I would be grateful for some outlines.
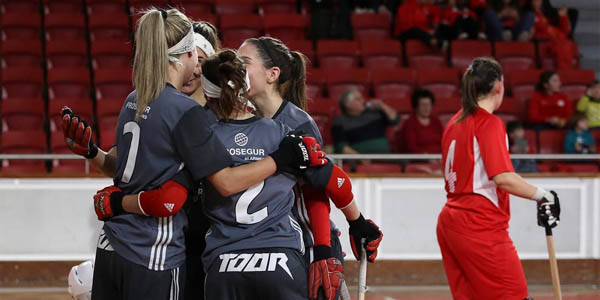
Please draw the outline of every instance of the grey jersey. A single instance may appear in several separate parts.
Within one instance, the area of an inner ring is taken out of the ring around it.
[[[291,213],[295,197],[292,189],[296,183],[296,177],[282,173],[276,173],[260,183],[244,191],[228,197],[221,197],[208,183],[203,206],[211,225],[206,237],[206,247],[203,257],[203,261],[205,269],[209,267],[212,261],[221,254],[236,250],[279,247],[296,249],[303,252],[302,234],[301,228]],[[232,157],[235,166],[246,164],[262,159],[277,149],[279,144],[290,129],[278,121],[256,117],[245,120],[234,120],[222,121],[212,126],[214,132],[226,147]]]
[[[125,194],[133,194],[158,187],[176,175],[184,165],[196,180],[230,165],[231,160],[224,147],[212,132],[206,122],[207,116],[204,109],[168,84],[158,97],[149,104],[139,121],[135,121],[136,111],[136,95],[135,91],[128,96],[120,112],[116,133],[117,161],[114,184],[122,189]],[[181,211],[173,216],[161,218],[130,214],[114,217],[104,222],[104,230],[114,250],[125,259],[153,270],[168,270],[179,266],[185,261],[185,251],[183,229],[187,223],[185,213]]]
[[[284,101],[274,116],[273,119],[281,122],[294,130],[299,130],[303,132],[307,135],[315,137],[320,145],[324,144],[317,125],[309,114],[292,103]],[[304,242],[307,248],[313,246],[314,240],[306,207],[299,185],[295,186],[296,198],[293,212],[301,224],[304,234]],[[332,170],[333,165],[330,161],[326,166],[315,168],[308,168],[305,172],[303,177],[304,181],[320,189],[324,190],[329,180]]]

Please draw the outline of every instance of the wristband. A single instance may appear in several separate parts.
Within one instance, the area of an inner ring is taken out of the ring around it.
[[[126,195],[122,192],[112,192],[110,196],[110,203],[113,214],[113,216],[117,216],[120,215],[125,214],[125,212],[123,208],[122,203],[123,197]]]
[[[326,259],[333,257],[331,253],[331,247],[329,247],[325,245],[315,245],[313,248],[314,257],[313,261],[323,260]]]
[[[90,147],[89,154],[85,155],[84,157],[87,159],[92,159],[96,157],[98,153],[98,147],[94,144],[92,143],[90,143],[89,149]]]
[[[538,201],[542,200],[547,192],[543,189],[539,187],[537,187],[537,189],[535,193],[532,197],[533,200]]]

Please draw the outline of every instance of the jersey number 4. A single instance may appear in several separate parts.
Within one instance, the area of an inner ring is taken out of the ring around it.
[[[252,201],[259,195],[262,190],[264,186],[264,181],[251,187],[244,192],[237,201],[235,209],[236,221],[241,224],[254,224],[259,222],[265,219],[268,215],[268,211],[267,207],[265,207],[256,212],[249,214],[248,209]]]
[[[126,164],[121,180],[122,182],[127,183],[129,182],[133,174],[135,166],[139,144],[140,134],[140,128],[138,124],[134,121],[130,121],[124,125],[123,134],[131,133],[132,135],[131,145],[130,146]]]
[[[455,190],[455,183],[457,180],[457,176],[455,171],[453,171],[454,160],[455,148],[456,140],[452,140],[448,149],[444,172],[446,181],[448,185],[449,192],[453,193]]]

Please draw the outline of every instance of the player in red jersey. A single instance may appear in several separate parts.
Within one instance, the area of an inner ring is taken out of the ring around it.
[[[537,201],[538,211],[538,225],[555,227],[558,223],[560,211],[558,195],[553,191],[548,192],[528,183],[515,172],[511,163],[508,150],[508,141],[504,124],[493,112],[501,105],[504,93],[502,70],[497,62],[489,58],[476,58],[462,77],[462,108],[449,122],[442,137],[443,162],[445,166],[445,187],[447,194],[447,202],[438,218],[437,234],[446,273],[454,300],[476,299],[481,300],[522,300],[528,297],[527,285],[520,260],[507,231],[510,215],[509,194]]]

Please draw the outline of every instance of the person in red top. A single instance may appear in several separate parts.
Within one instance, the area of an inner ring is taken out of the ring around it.
[[[443,128],[440,120],[432,114],[433,105],[435,101],[434,95],[427,89],[421,89],[414,92],[412,96],[412,105],[414,112],[404,123],[400,132],[401,136],[402,148],[409,153],[441,153],[441,145],[440,145]]]
[[[491,58],[476,58],[464,74],[462,82],[462,108],[449,122],[442,135],[442,143],[445,186],[447,201],[438,218],[437,236],[448,281],[454,299],[463,300],[471,299],[486,300],[522,300],[528,297],[527,284],[519,258],[507,230],[510,217],[509,194],[538,201],[538,225],[554,227],[558,224],[560,209],[558,197],[554,191],[549,192],[528,183],[513,170],[508,150],[508,141],[503,121],[492,113],[502,104],[504,92],[502,69],[499,64]]]
[[[567,38],[572,30],[568,15],[568,8],[564,6],[558,10],[558,17],[552,14],[552,8],[550,3],[542,0],[530,0],[528,5],[530,10],[534,13],[534,23],[531,36],[536,39],[547,40],[550,45],[549,49],[549,54],[554,56],[557,69],[572,68],[574,58],[577,53],[577,48],[574,42]]]
[[[536,86],[536,91],[529,102],[528,111],[528,121],[533,124],[537,128],[541,129],[554,128],[563,128],[573,111],[573,107],[567,96],[560,92],[561,84],[560,77],[556,72],[550,71],[541,73],[539,81]]]
[[[433,46],[437,46],[438,42],[434,35],[436,26],[439,22],[439,8],[429,3],[431,1],[425,0],[405,0],[397,9],[396,19],[394,31],[394,36],[395,36],[402,40],[411,39],[416,39],[420,40],[427,45]]]

